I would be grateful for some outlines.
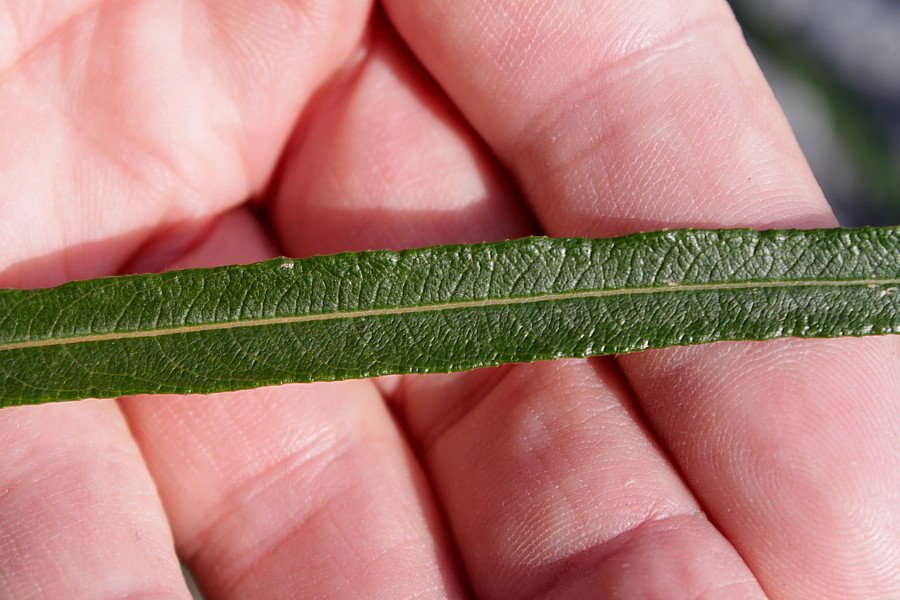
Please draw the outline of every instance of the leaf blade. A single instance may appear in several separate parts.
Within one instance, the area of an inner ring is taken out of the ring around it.
[[[90,280],[41,290],[0,290],[0,406],[86,397],[111,397],[141,393],[207,393],[283,383],[356,378],[395,373],[454,371],[505,363],[634,351],[654,347],[732,340],[886,334],[900,332],[900,233],[896,227],[805,231],[671,230],[598,240],[533,238],[495,243],[336,255],[299,260],[279,259],[249,265]]]

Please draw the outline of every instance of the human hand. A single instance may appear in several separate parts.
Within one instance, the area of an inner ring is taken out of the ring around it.
[[[712,344],[585,361],[557,361],[456,374],[289,386],[210,396],[134,398],[0,410],[0,598],[186,598],[173,543],[210,598],[346,597],[623,598],[894,598],[900,595],[900,367],[897,338]],[[259,260],[281,252],[292,255],[514,237],[534,233],[599,236],[678,226],[828,227],[835,224],[723,1],[385,1],[387,15],[370,18],[365,0],[128,2],[18,0],[0,8],[0,129],[0,255],[3,286],[33,286],[116,273]],[[265,226],[249,207],[265,208]]]

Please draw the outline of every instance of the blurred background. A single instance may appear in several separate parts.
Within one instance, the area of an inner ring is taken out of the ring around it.
[[[748,41],[789,120],[820,184],[844,226],[900,224],[900,0],[729,0]]]

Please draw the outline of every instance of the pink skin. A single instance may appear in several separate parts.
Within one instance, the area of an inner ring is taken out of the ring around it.
[[[725,343],[587,361],[561,361],[453,374],[283,387],[205,397],[147,397],[0,410],[0,598],[187,598],[175,551],[188,563],[209,598],[458,598],[897,598],[900,594],[900,345],[896,338],[855,340]],[[0,286],[37,286],[107,274],[258,260],[282,252],[292,255],[506,238],[540,231],[554,235],[608,235],[667,226],[833,226],[833,219],[723,1],[386,0],[373,17],[365,0],[65,1],[12,0],[0,9]],[[270,212],[267,230],[241,205],[249,199]]]

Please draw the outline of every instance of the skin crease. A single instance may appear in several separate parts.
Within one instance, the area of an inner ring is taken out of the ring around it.
[[[897,598],[900,594],[900,347],[896,338],[726,343],[586,361],[558,361],[455,374],[282,387],[204,397],[146,397],[0,410],[0,598],[187,598],[175,551],[188,563],[208,598],[370,597],[375,598]],[[675,226],[831,226],[835,223],[723,1],[386,0],[374,13],[364,0],[82,1],[12,1],[0,6],[0,285],[27,287],[116,273],[251,261],[273,256],[498,239],[540,232],[556,235],[606,235]]]

